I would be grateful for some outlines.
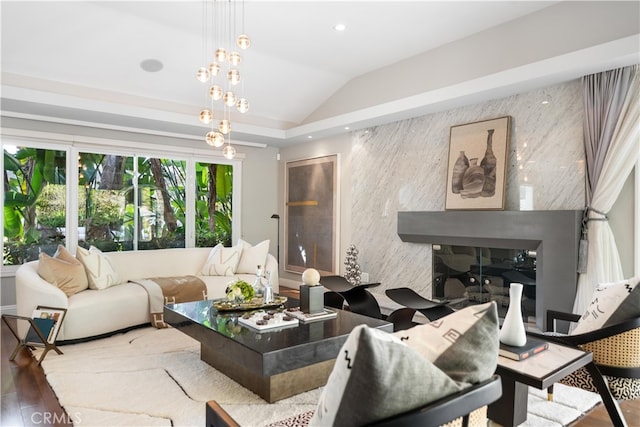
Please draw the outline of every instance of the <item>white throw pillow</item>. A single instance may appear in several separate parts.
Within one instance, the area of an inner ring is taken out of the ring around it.
[[[255,274],[258,264],[264,268],[269,250],[270,241],[266,240],[254,246],[240,238],[237,245],[242,247],[242,252],[239,263],[236,270],[236,273]]]
[[[225,247],[221,244],[217,244],[211,251],[201,271],[201,275],[214,276],[232,276],[237,273],[237,268],[243,249],[241,245],[239,245],[229,248]]]
[[[101,290],[121,283],[121,278],[113,266],[109,257],[95,246],[90,246],[89,250],[79,246],[76,252],[76,257],[84,266],[88,280],[89,288],[96,290]]]
[[[596,330],[608,325],[628,319],[638,315],[640,312],[640,286],[637,285],[640,281],[640,277],[637,277],[616,282],[602,284],[595,289],[589,306],[578,322],[575,328],[571,331],[571,335],[581,334]]]

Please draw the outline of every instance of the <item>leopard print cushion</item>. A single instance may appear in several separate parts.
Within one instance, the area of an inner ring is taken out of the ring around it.
[[[640,399],[640,379],[619,377],[611,377],[605,376],[614,399],[619,400],[629,400]],[[597,393],[598,392],[594,384],[591,376],[585,368],[581,368],[560,381],[563,384],[579,388]]]
[[[307,427],[315,411],[313,409],[312,411],[308,411],[285,419],[268,425],[267,427]]]

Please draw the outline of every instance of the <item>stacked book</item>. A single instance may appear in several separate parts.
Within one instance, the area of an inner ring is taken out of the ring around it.
[[[520,347],[515,347],[500,343],[499,354],[501,356],[515,360],[524,360],[549,348],[549,342],[531,336],[527,336],[527,340],[526,344]]]

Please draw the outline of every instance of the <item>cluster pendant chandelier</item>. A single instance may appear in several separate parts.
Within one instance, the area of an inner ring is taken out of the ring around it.
[[[203,0],[203,37],[202,44],[204,65],[199,68],[196,75],[197,79],[208,86],[205,97],[207,106],[200,111],[199,119],[202,123],[211,125],[210,131],[206,134],[205,139],[208,145],[218,148],[223,147],[224,158],[231,159],[235,158],[236,150],[231,144],[231,111],[237,111],[244,114],[249,110],[249,101],[243,97],[243,80],[241,69],[243,58],[240,52],[249,48],[251,42],[248,36],[244,33],[244,0],[238,7],[238,1],[228,0]],[[214,114],[216,104],[221,107]]]

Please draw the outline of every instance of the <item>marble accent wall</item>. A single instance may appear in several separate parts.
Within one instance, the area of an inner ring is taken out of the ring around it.
[[[407,286],[426,296],[431,296],[432,262],[431,245],[402,242],[397,234],[397,211],[444,211],[450,127],[508,115],[512,117],[512,124],[507,170],[505,210],[570,210],[583,208],[585,201],[585,172],[582,133],[583,110],[580,81],[574,81],[517,95],[359,131],[352,136],[352,221],[352,241],[359,249],[358,261],[363,271],[370,273],[371,280],[383,283],[376,293],[388,288]]]

